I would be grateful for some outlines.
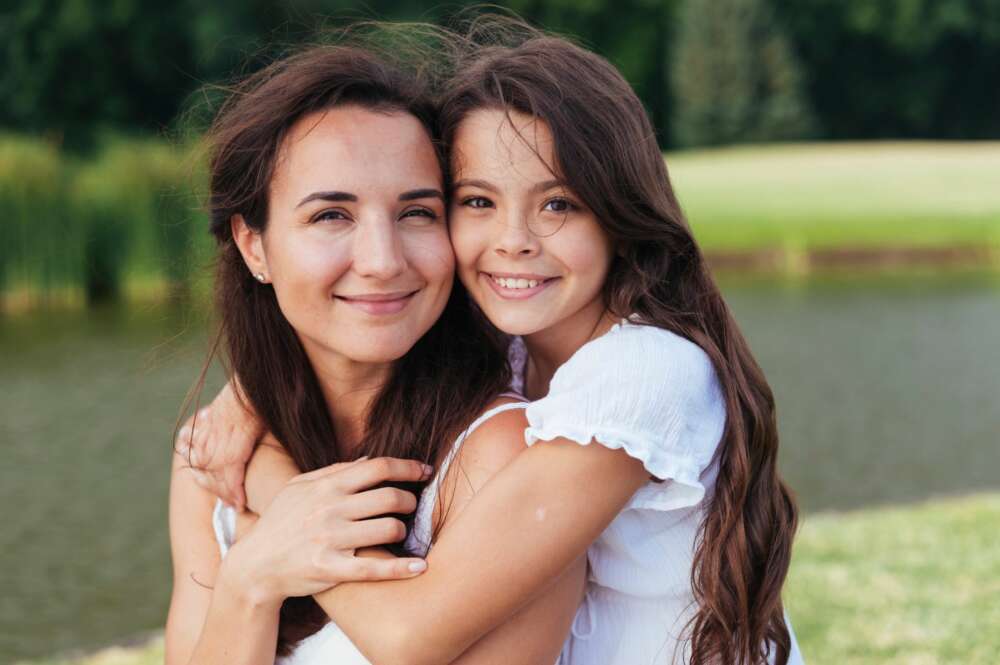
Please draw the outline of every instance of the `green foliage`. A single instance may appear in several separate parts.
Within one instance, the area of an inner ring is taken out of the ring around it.
[[[208,253],[207,227],[196,184],[203,181],[203,171],[193,152],[159,141],[115,140],[86,162],[70,157],[43,141],[0,137],[0,213],[4,232],[11,240],[0,248],[0,287],[6,281],[8,289],[26,289],[43,296],[59,290],[81,290],[89,302],[119,298],[129,275],[154,276],[164,282],[172,293],[183,295],[190,288],[198,258]]]
[[[1000,0],[773,0],[808,75],[808,96],[828,138],[1000,138],[1000,55]]]
[[[73,233],[69,220],[67,181],[72,169],[52,145],[38,140],[20,137],[0,136],[0,222],[3,240],[0,244],[0,291],[11,282],[30,282],[47,291],[59,284],[74,279],[71,266],[76,263],[73,247],[76,243],[67,241]]]
[[[803,95],[800,68],[766,0],[687,0],[680,14],[677,45],[672,62],[674,93],[677,103],[674,124],[674,137],[680,145],[703,145],[800,139],[812,133],[813,121]]]

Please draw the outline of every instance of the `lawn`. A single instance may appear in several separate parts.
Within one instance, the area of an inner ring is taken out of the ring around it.
[[[996,664],[1000,646],[1000,549],[994,545],[1000,517],[1000,493],[945,499],[911,506],[882,508],[839,514],[807,515],[798,538],[785,599],[804,655],[809,665],[847,665],[876,663],[885,665]],[[162,638],[155,638],[148,646],[135,649],[110,649],[82,659],[40,661],[34,665],[153,665],[163,662]]]
[[[665,156],[674,187],[701,244],[708,251],[770,248],[911,247],[1000,246],[1000,142],[958,143],[930,142],[898,143],[867,142],[737,147],[669,153]]]

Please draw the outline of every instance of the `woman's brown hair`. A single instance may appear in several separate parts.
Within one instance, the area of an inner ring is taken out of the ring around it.
[[[708,269],[673,193],[654,130],[638,97],[616,69],[604,59],[561,38],[547,36],[511,19],[489,17],[475,21],[457,40],[457,59],[442,101],[440,119],[442,139],[448,147],[464,117],[480,108],[512,110],[543,120],[553,135],[557,163],[552,168],[595,214],[617,250],[603,293],[608,310],[618,317],[635,316],[644,323],[671,331],[699,345],[712,360],[726,401],[727,421],[719,447],[719,474],[699,532],[691,581],[698,609],[688,625],[691,664],[755,665],[769,661],[786,664],[791,646],[780,593],[789,565],[797,517],[795,502],[777,471],[778,434],[772,393]]]
[[[272,287],[258,282],[249,272],[231,234],[231,219],[239,213],[253,231],[264,232],[268,221],[268,191],[281,145],[290,128],[304,116],[342,105],[357,105],[376,112],[408,113],[420,120],[434,141],[434,112],[429,85],[419,68],[403,65],[404,51],[397,58],[368,46],[313,46],[273,63],[232,87],[210,130],[210,228],[217,242],[216,309],[221,324],[213,349],[221,347],[230,372],[237,375],[244,395],[267,428],[281,442],[302,472],[342,461],[330,413],[316,375],[295,332],[281,312]],[[483,323],[457,280],[441,317],[407,354],[395,362],[389,379],[374,399],[368,414],[365,439],[352,456],[387,456],[415,459],[436,465],[439,450],[461,432],[509,382],[509,371],[501,342]],[[290,598],[283,604],[278,646],[279,655],[287,654],[295,643],[319,629],[328,619],[312,598]]]

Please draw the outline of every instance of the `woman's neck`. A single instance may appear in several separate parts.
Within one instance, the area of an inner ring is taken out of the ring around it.
[[[524,386],[525,396],[533,401],[547,395],[551,380],[557,369],[568,360],[581,347],[589,341],[602,335],[610,329],[617,320],[605,308],[599,299],[574,314],[545,329],[523,337],[528,354],[528,358],[525,367]]]
[[[348,460],[364,438],[369,411],[379,392],[389,379],[393,363],[377,363],[357,362],[341,356],[311,360],[331,416],[340,456]]]

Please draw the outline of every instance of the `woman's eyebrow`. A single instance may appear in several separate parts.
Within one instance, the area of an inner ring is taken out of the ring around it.
[[[418,189],[405,192],[399,195],[398,200],[401,201],[410,201],[418,199],[431,198],[436,198],[444,200],[444,195],[440,190],[432,188],[426,188],[422,189]]]
[[[317,200],[336,202],[348,201],[355,202],[359,199],[356,195],[347,192],[337,191],[321,191],[311,193],[305,197],[297,204],[296,208],[300,207],[305,204],[312,201]]]

